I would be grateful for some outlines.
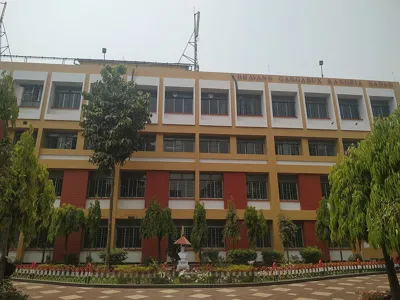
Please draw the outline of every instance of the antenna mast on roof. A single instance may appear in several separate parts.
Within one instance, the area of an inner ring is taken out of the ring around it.
[[[199,71],[198,57],[197,54],[197,46],[199,34],[200,11],[194,14],[194,29],[179,60],[178,63],[180,63],[183,57],[185,58],[193,64],[194,70],[195,71]],[[194,48],[194,57],[191,57],[185,54],[186,51],[189,44],[190,45]]]
[[[7,4],[7,2],[0,2],[3,6],[3,7],[0,19],[0,60],[1,62],[1,57],[8,49],[9,54],[11,57],[11,53],[10,49],[7,35],[4,24],[4,17]],[[7,45],[3,46],[2,41],[4,36],[5,38],[6,44]],[[10,56],[11,61],[12,61],[12,59]]]

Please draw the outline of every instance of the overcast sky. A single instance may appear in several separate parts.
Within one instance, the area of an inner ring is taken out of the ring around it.
[[[200,70],[222,72],[249,73],[277,74],[307,76],[320,76],[318,61],[324,59],[324,72],[326,77],[371,79],[393,81],[393,73],[400,82],[400,0],[196,0],[9,0],[5,17],[5,25],[13,55],[64,56],[86,58],[100,58],[102,46],[108,49],[107,58],[144,61],[177,62],[193,29],[193,9],[201,11],[199,51]]]

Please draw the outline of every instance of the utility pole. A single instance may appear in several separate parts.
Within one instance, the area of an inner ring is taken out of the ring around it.
[[[192,63],[193,63],[193,70],[195,71],[199,71],[198,56],[198,51],[197,46],[199,38],[199,30],[200,16],[200,12],[198,12],[194,14],[194,29],[188,41],[178,62],[179,63],[180,63],[183,57],[184,57]],[[195,56],[191,57],[185,54],[188,45],[191,45],[194,49],[194,55]]]
[[[2,12],[0,18],[0,62],[3,54],[8,50],[11,60],[12,61],[10,48],[9,45],[8,39],[5,28],[4,23],[4,19],[5,11],[7,6],[7,2],[0,2],[3,6]],[[3,39],[4,36],[6,40],[6,44],[4,47],[2,41]]]

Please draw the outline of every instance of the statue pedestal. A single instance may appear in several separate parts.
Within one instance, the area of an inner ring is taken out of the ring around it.
[[[178,254],[180,258],[179,262],[178,260],[177,271],[184,270],[189,270],[189,267],[187,259],[187,253],[185,251],[185,247],[183,246],[181,246],[181,250]]]

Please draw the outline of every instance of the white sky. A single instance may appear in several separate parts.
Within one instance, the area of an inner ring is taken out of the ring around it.
[[[86,58],[102,58],[101,47],[107,47],[107,59],[120,59],[165,62],[177,62],[193,29],[193,17],[194,7],[201,12],[199,51],[200,70],[206,71],[267,74],[269,65],[271,74],[307,76],[320,76],[318,61],[324,59],[324,73],[326,77],[370,79],[393,81],[392,73],[400,82],[400,0],[394,0],[111,0],[9,0],[5,17],[5,25],[13,55],[64,56]]]

